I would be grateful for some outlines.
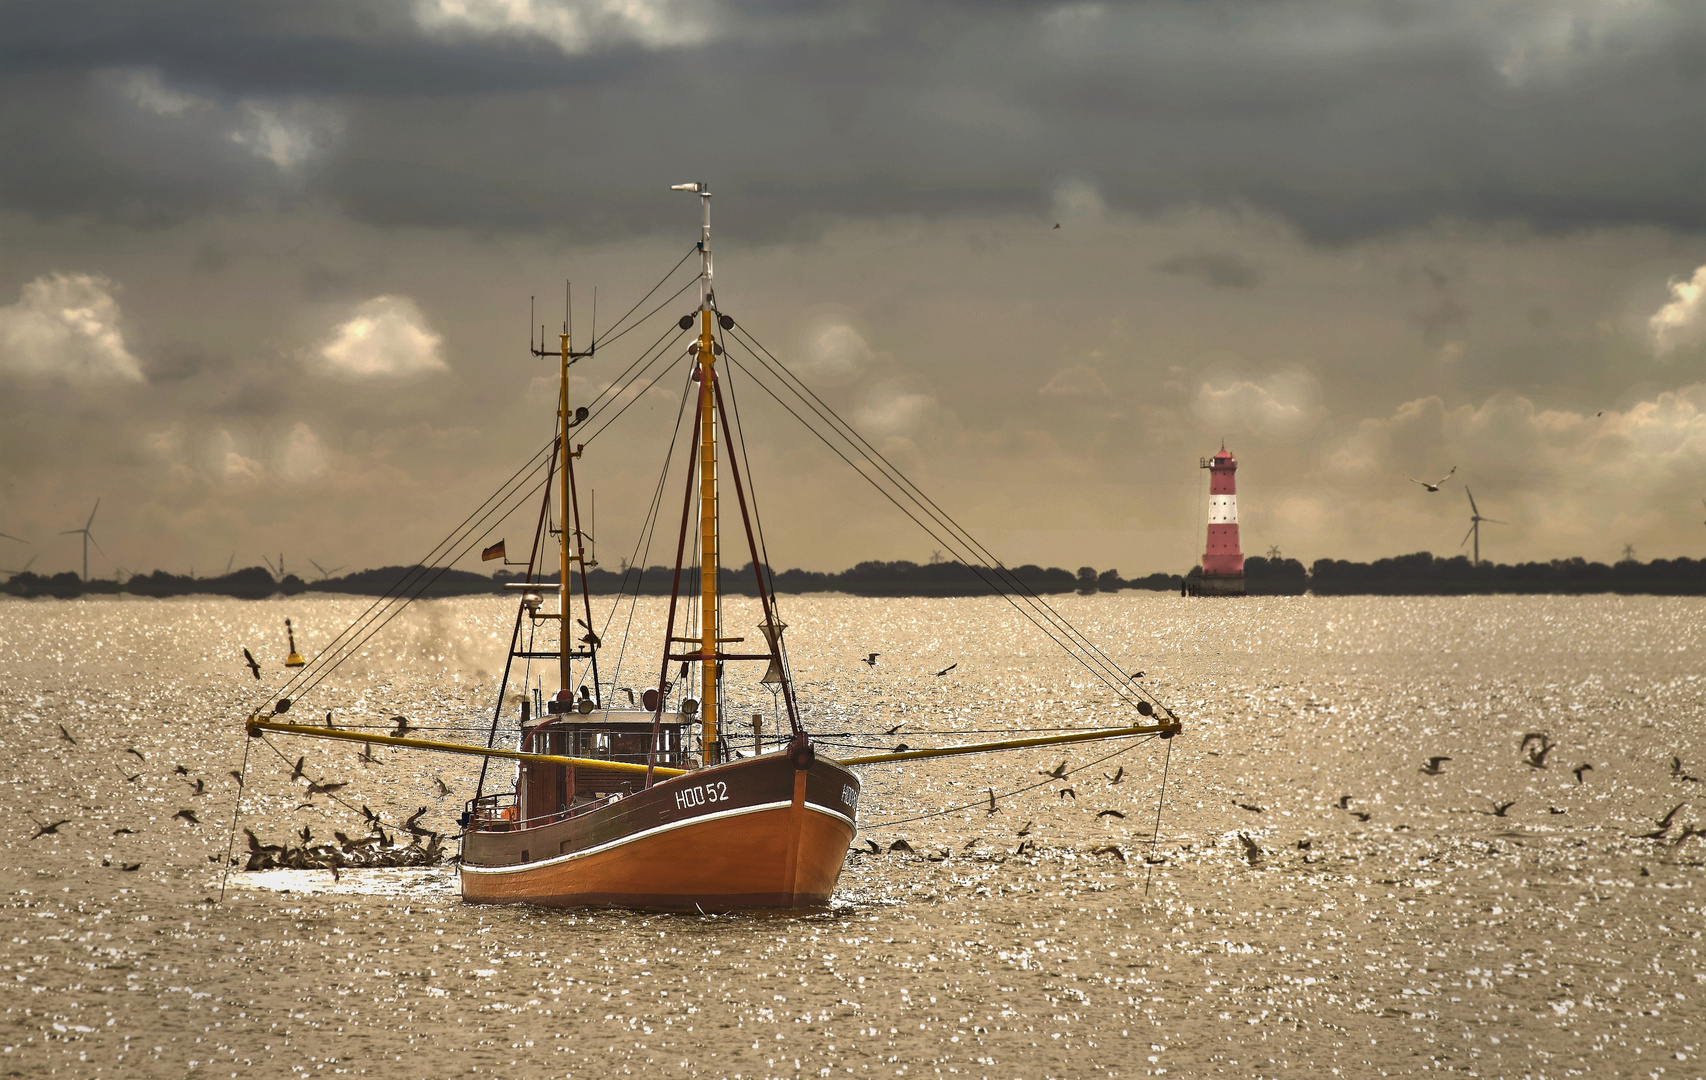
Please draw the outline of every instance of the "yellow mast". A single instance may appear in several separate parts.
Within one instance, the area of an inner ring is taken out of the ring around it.
[[[560,459],[561,463],[560,578],[558,617],[560,638],[559,689],[569,690],[571,681],[572,621],[568,613],[571,609],[570,567],[571,561],[571,535],[570,512],[571,503],[568,431],[570,425],[569,392],[570,344],[566,321],[561,336],[561,362],[559,416]]]
[[[713,764],[718,733],[717,693],[719,664],[717,548],[717,510],[715,401],[713,388],[715,347],[710,230],[710,197],[708,186],[702,183],[674,185],[672,189],[690,191],[702,197],[701,275],[701,333],[697,348],[700,387],[701,439],[700,449],[701,617],[701,753],[703,764]]]

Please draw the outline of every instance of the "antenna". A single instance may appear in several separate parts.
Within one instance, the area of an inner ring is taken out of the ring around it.
[[[592,308],[592,327],[590,335],[590,348],[596,349],[596,321],[597,299],[597,288],[595,285]]]
[[[569,343],[572,351],[572,283],[566,280],[565,285],[565,308],[564,331],[569,337]]]
[[[533,337],[533,326],[536,315],[535,308],[536,296],[530,296],[530,318],[529,323],[530,341],[529,345],[530,353],[534,351],[535,347]]]

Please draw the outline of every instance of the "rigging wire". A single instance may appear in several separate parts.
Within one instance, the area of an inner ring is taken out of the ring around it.
[[[672,324],[622,372],[588,402],[589,420],[597,418],[610,402],[605,399],[613,400],[628,389],[638,377],[633,380],[628,379],[631,372],[643,364],[648,368],[657,359],[651,354],[673,333],[677,341],[685,332]],[[667,345],[663,353],[669,352]],[[607,422],[600,427],[609,426]]]
[[[668,298],[627,328],[613,335],[608,335],[602,344],[612,343],[652,318],[665,307],[671,305],[685,292],[700,280],[695,276]]]
[[[700,249],[697,243],[690,247],[678,262],[638,301],[621,317],[607,329],[607,335],[614,331],[630,316],[666,283],[669,278]],[[591,349],[596,350],[599,342],[594,333]]]
[[[1057,626],[1051,621],[1041,620],[985,572],[993,569],[975,561],[969,561],[964,564],[991,589],[1040,630],[1065,652],[1123,700],[1127,700],[1122,687],[1080,653],[1081,645],[1076,648],[1056,635]],[[860,476],[866,479],[874,488],[931,537],[952,550],[955,544],[930,527],[872,476],[857,467],[852,460],[800,415],[761,380],[753,376],[755,384],[766,392]],[[750,377],[753,373],[730,356],[730,362],[746,371]]]
[[[996,795],[997,800],[1024,793],[1047,785],[1130,752],[1156,736],[1141,736],[1132,744],[1086,763],[1078,768],[1064,771],[1059,777],[1051,776],[1041,781],[1016,788]],[[863,826],[861,831],[870,831],[935,818],[976,808],[987,808],[988,802],[987,798],[962,805],[905,818],[894,819]]]
[[[1002,579],[1032,607],[1074,644],[1071,648],[1054,637],[1054,641],[1128,702],[1126,690],[1134,685],[1138,693],[1172,715],[1165,705],[1139,684],[1133,683],[1101,650],[935,503],[777,358],[743,326],[735,325],[735,332],[742,345],[811,411],[826,423],[904,497],[953,536],[954,544],[943,538],[908,513],[930,535],[953,550],[956,543],[972,554],[967,564],[979,563]],[[838,455],[882,492],[878,480],[858,468],[843,455]],[[906,512],[894,496],[884,490],[885,497]],[[806,425],[815,435],[829,445],[823,434]],[[1007,590],[990,585],[998,594],[1007,595]],[[803,423],[807,423],[792,409],[787,410]]]
[[[645,391],[635,394],[611,417],[602,423],[587,436],[582,444],[583,446],[589,444],[618,420],[635,404],[644,397]],[[648,363],[644,370],[626,385],[631,386],[654,364],[659,360],[670,355],[666,347],[665,351],[661,352]],[[678,362],[687,353],[683,352],[670,359],[670,363]],[[663,378],[662,372],[650,385],[655,385]],[[677,342],[683,332],[678,331],[676,338]]]
[[[490,517],[490,505],[520,478],[538,467],[540,458],[556,444],[554,439],[533,455],[443,539],[362,612],[303,668],[296,671],[286,683],[275,691],[268,691],[262,696],[268,700],[288,695],[328,662],[335,666],[347,658],[347,651],[333,663],[329,658],[359,632],[359,627],[378,609],[389,606],[410,590],[431,570],[457,536],[465,531],[472,522]],[[258,699],[250,696],[244,710],[253,712]],[[401,601],[405,607],[416,597]]]

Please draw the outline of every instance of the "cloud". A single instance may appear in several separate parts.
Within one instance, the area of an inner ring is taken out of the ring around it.
[[[115,83],[120,93],[137,107],[153,115],[163,117],[177,117],[189,112],[214,108],[216,104],[205,97],[172,89],[165,85],[157,69],[134,69],[115,73]]]
[[[304,484],[313,481],[325,473],[330,456],[317,434],[304,422],[297,422],[285,434],[276,451],[276,471],[287,483]]]
[[[401,378],[446,370],[447,366],[441,354],[442,336],[430,328],[414,301],[405,296],[383,295],[364,302],[312,353],[311,364],[327,374],[358,379]]]
[[[1671,299],[1648,319],[1648,329],[1654,352],[1661,357],[1669,355],[1679,348],[1696,344],[1706,339],[1706,264],[1696,269],[1691,279],[1685,280],[1672,279],[1669,284]]]
[[[144,378],[140,363],[127,346],[120,324],[121,312],[114,294],[119,286],[107,278],[89,274],[56,272],[36,278],[23,286],[17,303],[0,308],[0,369],[23,375],[63,379],[69,382],[89,384],[143,382]]]
[[[700,45],[711,38],[714,29],[708,4],[691,0],[418,0],[414,8],[415,20],[426,31],[442,35],[461,33],[543,38],[568,55],[584,53],[603,43],[634,42],[651,49]]]
[[[1164,273],[1197,278],[1214,287],[1248,289],[1261,284],[1262,276],[1259,270],[1239,255],[1225,252],[1179,253],[1155,265],[1155,269]]]
[[[1321,427],[1328,418],[1327,410],[1320,403],[1320,388],[1312,375],[1300,370],[1279,372],[1260,380],[1234,379],[1219,383],[1201,383],[1192,403],[1192,410],[1206,428],[1220,435],[1245,431],[1266,439],[1283,442],[1297,439]]]
[[[246,100],[238,103],[236,111],[237,125],[229,134],[230,139],[286,173],[298,169],[317,153],[327,148],[342,132],[342,118],[330,107],[303,100],[276,102]]]
[[[1054,216],[1062,221],[1095,221],[1106,215],[1107,205],[1101,192],[1095,184],[1083,179],[1069,179],[1056,184],[1052,190],[1051,197]]]
[[[870,387],[854,414],[854,421],[861,433],[871,437],[888,438],[911,436],[935,416],[939,407],[937,397],[918,380],[905,377],[883,379]]]
[[[825,386],[840,386],[850,382],[873,362],[875,355],[865,338],[854,326],[832,317],[817,321],[803,334],[802,347],[803,362],[799,366],[799,374],[815,384]]]
[[[236,435],[225,429],[220,429],[209,438],[204,448],[204,459],[208,475],[215,483],[228,489],[239,490],[254,487],[264,479],[265,469],[260,461],[246,453]]]
[[[1112,398],[1112,392],[1098,373],[1086,364],[1073,364],[1059,371],[1038,390],[1039,395],[1047,397],[1105,400]]]

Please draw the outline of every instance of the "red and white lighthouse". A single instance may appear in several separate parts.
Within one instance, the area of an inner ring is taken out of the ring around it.
[[[1243,595],[1245,591],[1244,560],[1240,545],[1235,476],[1238,460],[1223,446],[1212,458],[1200,460],[1200,467],[1210,470],[1210,496],[1206,546],[1201,565],[1201,576],[1196,591],[1203,595]]]

